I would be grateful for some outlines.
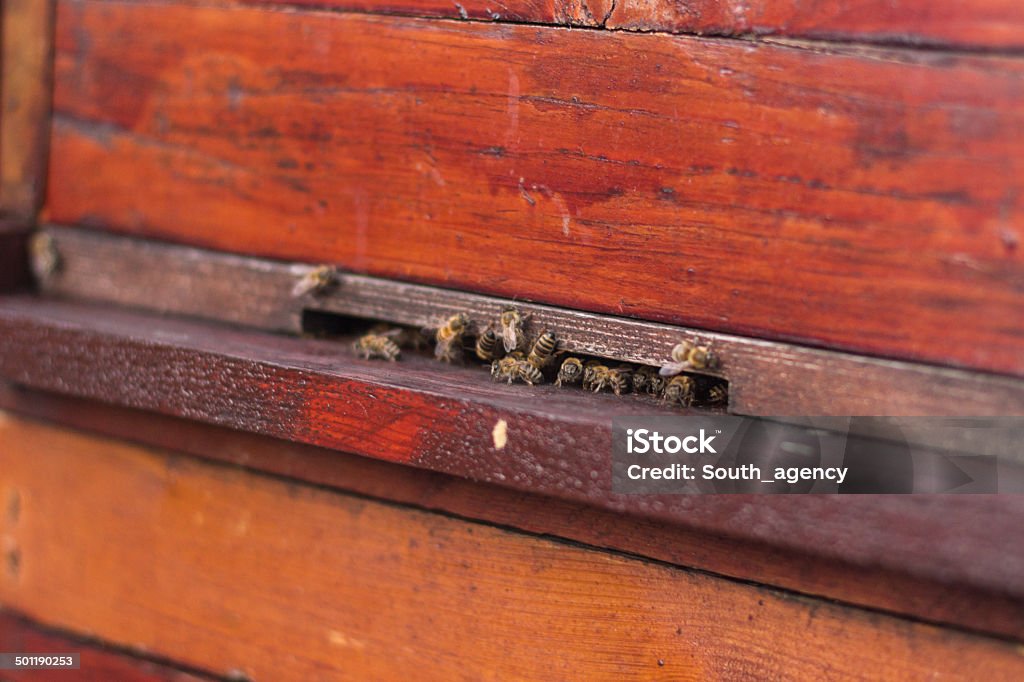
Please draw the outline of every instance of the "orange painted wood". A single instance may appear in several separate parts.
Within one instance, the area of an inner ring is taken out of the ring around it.
[[[54,0],[4,0],[0,13],[0,55],[0,177],[0,217],[11,217],[32,220],[41,204],[49,129],[54,8]]]
[[[842,48],[831,51],[663,36],[238,8],[121,4],[61,1],[58,12],[55,108],[48,219],[246,253],[309,262],[329,261],[355,271],[696,327],[1016,374],[1024,374],[1024,268],[1019,244],[1024,223],[1024,61],[1005,58]]]
[[[915,577],[897,568],[855,565],[713,532],[702,532],[681,526],[498,486],[196,422],[74,398],[0,385],[0,409],[150,446],[176,450],[236,466],[261,471],[343,491],[553,537],[557,537],[796,592],[1024,641],[1024,600],[998,588],[987,592],[962,584],[939,548],[962,543],[962,538],[929,536],[924,541],[935,562],[946,564],[947,581]],[[938,521],[948,513],[964,515],[965,508],[945,509],[948,500],[933,498],[927,502],[925,514]],[[869,505],[845,507],[839,514],[855,520],[869,509]],[[999,561],[998,556],[974,551],[971,562]],[[795,512],[813,519],[821,510],[805,509],[794,500]],[[993,517],[1003,517],[1001,510],[989,509]],[[878,508],[879,501],[862,498]]]
[[[683,3],[670,0],[465,0],[456,3],[441,0],[237,0],[241,4],[331,8],[378,13],[536,23],[556,23],[574,26],[723,35],[772,35],[912,45],[943,45],[1017,50],[1024,44],[1021,37],[1024,26],[1024,7],[1016,0],[903,0],[895,3],[890,0],[693,0]]]
[[[19,571],[0,576],[0,599],[20,610],[63,627],[90,631],[113,642],[132,642],[152,652],[225,674],[234,669],[254,679],[313,679],[337,674],[347,678],[487,679],[572,677],[589,679],[762,677],[773,674],[810,679],[833,677],[918,678],[936,674],[953,679],[1017,680],[1024,672],[1024,656],[1014,644],[951,631],[450,518],[346,496],[103,439],[45,427],[8,417],[0,428],[7,447],[0,453],[0,490],[15,491],[23,501],[17,522],[0,526],[20,552]]]
[[[144,660],[122,651],[115,651],[104,647],[94,641],[86,641],[73,635],[54,631],[27,620],[9,612],[0,611],[0,651],[7,653],[80,653],[80,669],[55,671],[25,670],[4,670],[0,676],[6,682],[26,682],[50,680],[70,680],[76,682],[196,682],[213,678],[185,672],[166,665]]]

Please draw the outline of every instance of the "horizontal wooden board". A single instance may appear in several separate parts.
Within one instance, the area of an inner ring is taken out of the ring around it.
[[[7,682],[29,682],[49,679],[72,680],[79,682],[179,682],[194,682],[217,679],[211,676],[189,673],[164,664],[160,664],[138,658],[130,654],[113,650],[98,643],[44,627],[18,616],[12,612],[0,610],[0,651],[7,653],[34,653],[39,654],[80,653],[80,669],[74,671],[4,670],[1,677]]]
[[[284,6],[497,21],[562,24],[571,26],[648,31],[665,31],[714,35],[771,35],[913,45],[941,45],[1015,50],[1023,46],[1024,8],[1017,0],[955,0],[938,4],[924,0],[906,0],[896,3],[885,0],[696,0],[683,3],[664,0],[466,0],[456,3],[439,0],[236,0],[240,4]]]
[[[51,0],[4,0],[0,12],[0,113],[0,218],[11,217],[27,220],[33,220],[41,203],[49,132],[49,123],[52,88],[51,75],[53,51],[53,27],[55,2]]]
[[[670,359],[672,348],[684,338],[712,344],[722,363],[714,373],[730,380],[730,412],[755,415],[981,415],[1024,415],[1024,380],[872,358],[617,317],[587,313],[339,272],[333,285],[324,292],[297,297],[291,292],[314,266],[270,261],[88,231],[51,227],[44,231],[55,246],[61,267],[40,283],[44,292],[64,298],[102,302],[244,324],[272,331],[301,332],[303,310],[321,311],[418,327],[432,327],[457,312],[469,314],[475,332],[496,318],[510,302],[531,318],[528,331],[550,330],[558,336],[563,350],[659,367]]]
[[[856,48],[824,49],[654,35],[255,9],[90,2],[59,3],[54,124],[48,219],[287,260],[335,263],[351,271],[706,329],[1016,374],[1024,373],[1024,268],[1019,244],[1024,217],[1024,60]]]
[[[0,577],[0,600],[65,627],[92,631],[113,642],[133,642],[147,650],[224,674],[235,670],[253,679],[308,679],[340,674],[350,678],[483,679],[581,677],[589,679],[746,677],[770,674],[797,678],[843,677],[903,679],[936,675],[958,679],[1017,680],[1024,672],[1024,656],[1015,644],[973,636],[455,519],[346,496],[126,445],[8,419],[2,427],[6,449],[0,453],[0,486],[25,500],[16,524],[0,522],[21,552],[20,570]]]
[[[1024,590],[1024,542],[1019,542],[1024,512],[1023,496],[757,496],[619,495],[611,492],[610,423],[614,416],[669,414],[664,408],[645,400],[560,390],[550,386],[494,385],[480,368],[448,367],[415,355],[394,364],[356,360],[346,344],[295,339],[88,306],[10,297],[0,302],[0,377],[22,385],[201,421],[409,465],[668,522],[694,530],[721,534],[861,566],[889,569],[926,580],[1023,598]],[[493,432],[503,419],[506,439],[500,448]]]
[[[957,583],[955,574],[943,582],[909,576],[904,565],[897,568],[846,564],[802,551],[788,550],[763,541],[753,542],[558,499],[513,490],[489,484],[191,421],[59,395],[21,389],[0,383],[0,409],[151,446],[172,449],[242,467],[267,472],[318,485],[552,537],[557,537],[748,581],[785,588],[790,591],[1024,641],[1024,599],[1010,596],[1004,590],[982,591]],[[924,515],[941,519],[947,512],[942,501],[933,498],[919,516],[905,523],[906,532],[928,534],[930,546],[947,561],[943,547],[960,542],[958,538],[938,536],[918,524]],[[795,502],[797,516],[822,512]],[[844,512],[853,522],[864,510],[847,507]],[[976,554],[972,564],[987,556],[997,556],[1002,548],[993,546],[990,554]],[[908,518],[893,508],[893,520]],[[998,517],[1003,511],[989,507],[988,512]]]

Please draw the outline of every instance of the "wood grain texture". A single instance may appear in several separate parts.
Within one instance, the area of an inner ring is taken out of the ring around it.
[[[69,2],[58,4],[54,145],[47,208],[49,219],[286,260],[333,263],[356,272],[699,328],[1014,374],[1024,373],[1024,269],[1019,244],[1024,213],[1024,62],[1018,59],[839,47],[834,50],[652,35],[253,9]]]
[[[0,610],[0,651],[7,653],[80,653],[80,670],[44,671],[4,670],[1,677],[7,682],[27,682],[59,679],[80,682],[196,682],[217,679],[210,676],[193,674],[168,666],[137,658],[129,654],[104,647],[95,642],[44,627],[9,612]]]
[[[570,26],[735,36],[749,35],[848,40],[892,44],[946,46],[997,49],[1018,49],[1023,46],[1024,8],[1015,0],[949,0],[939,3],[922,0],[906,0],[896,3],[883,0],[695,0],[683,3],[670,0],[508,0],[496,3],[490,0],[464,0],[458,3],[439,0],[236,0],[239,4],[337,9],[377,13],[533,23],[556,23]]]
[[[850,565],[804,552],[697,530],[586,505],[300,444],[273,439],[207,424],[50,393],[26,390],[0,383],[0,408],[59,424],[197,456],[331,488],[552,537],[561,538],[739,579],[784,588],[790,591],[1014,639],[1024,639],[1024,601],[1000,591],[982,591],[960,584],[915,578],[899,570]],[[942,501],[932,500],[930,514],[941,518],[947,512]],[[932,537],[938,547],[951,541]],[[855,519],[858,509],[845,510]]]
[[[24,498],[18,524],[2,523],[22,554],[19,571],[0,577],[0,600],[65,627],[90,630],[113,642],[134,642],[151,651],[223,674],[235,669],[253,679],[310,679],[334,674],[347,678],[486,679],[572,677],[592,679],[780,676],[906,679],[935,675],[958,679],[1017,680],[1024,672],[1024,657],[1016,645],[950,631],[449,518],[322,491],[109,441],[10,420],[2,426],[7,447],[0,455],[0,487]]]
[[[349,347],[335,343],[284,338],[197,323],[10,296],[0,304],[0,378],[23,385],[186,418],[404,464],[671,523],[700,532],[715,533],[862,567],[882,568],[932,582],[1001,594],[1018,602],[1024,595],[1024,542],[1019,541],[1024,513],[1023,496],[756,496],[618,495],[611,492],[611,418],[620,415],[655,415],[668,413],[653,402],[561,391],[551,386],[498,386],[478,368],[439,368],[436,362],[413,356],[394,365],[355,360]],[[492,434],[500,419],[506,422],[507,444],[498,450]]]
[[[730,412],[754,415],[948,415],[959,416],[1024,415],[1024,382],[1016,379],[865,357],[605,315],[600,315],[340,272],[328,292],[296,298],[292,289],[314,266],[269,261],[161,243],[51,226],[46,231],[56,245],[63,266],[40,286],[48,294],[76,300],[89,300],[244,324],[272,331],[301,332],[302,310],[315,310],[418,327],[435,327],[454,313],[468,313],[476,331],[488,324],[511,302],[531,317],[530,331],[550,330],[558,335],[563,350],[659,367],[671,358],[671,349],[683,338],[698,338],[713,345],[722,362],[721,371],[711,372],[730,380]]]
[[[41,203],[49,132],[54,10],[53,0],[5,0],[0,11],[0,47],[2,51],[0,79],[0,214],[33,220]]]

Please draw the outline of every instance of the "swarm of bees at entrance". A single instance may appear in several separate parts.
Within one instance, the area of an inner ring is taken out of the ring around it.
[[[727,383],[720,379],[699,373],[720,368],[720,360],[713,349],[697,340],[683,340],[672,349],[669,361],[660,367],[640,366],[622,363],[612,366],[602,359],[569,356],[557,361],[565,353],[556,334],[546,328],[533,335],[528,332],[530,315],[525,315],[513,306],[507,306],[489,324],[475,326],[467,314],[457,313],[418,334],[407,329],[376,328],[356,342],[355,351],[364,358],[394,361],[400,358],[402,348],[410,346],[418,348],[424,338],[432,340],[434,359],[447,363],[459,363],[474,359],[486,364],[494,381],[510,384],[521,382],[532,386],[551,381],[558,387],[576,386],[589,392],[607,391],[619,396],[631,393],[655,398],[664,404],[682,407],[726,405],[728,401]]]

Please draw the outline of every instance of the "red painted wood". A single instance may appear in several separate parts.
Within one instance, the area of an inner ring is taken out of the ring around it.
[[[1024,223],[1024,64],[1017,59],[839,48],[833,52],[677,37],[234,8],[112,4],[62,1],[58,16],[54,137],[47,215],[50,219],[251,254],[314,262],[327,261],[360,272],[716,330],[1017,374],[1024,374],[1024,268],[1019,244]]]

